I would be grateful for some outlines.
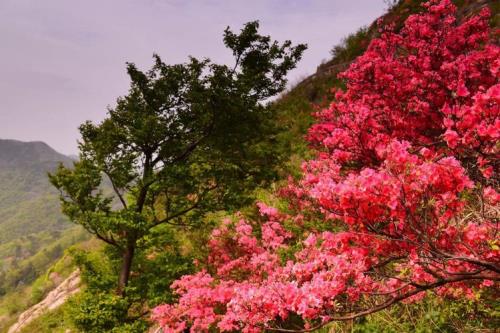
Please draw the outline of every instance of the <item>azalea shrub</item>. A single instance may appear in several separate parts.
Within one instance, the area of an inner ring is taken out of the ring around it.
[[[300,180],[290,179],[280,194],[290,205],[285,212],[259,202],[260,219],[250,220],[243,216],[226,220],[212,233],[207,261],[198,264],[199,272],[184,276],[171,286],[179,298],[174,304],[161,305],[154,309],[153,319],[167,332],[219,330],[254,332],[267,330],[288,331],[312,331],[332,321],[350,320],[382,310],[400,302],[418,302],[430,291],[437,297],[456,299],[477,299],[478,295],[496,294],[500,280],[499,201],[498,185],[500,121],[500,48],[497,44],[499,31],[490,29],[488,8],[458,23],[456,16],[456,7],[448,0],[426,2],[423,13],[410,16],[401,30],[396,31],[390,26],[381,29],[380,34],[340,77],[346,82],[346,90],[338,90],[331,105],[315,114],[317,121],[309,130],[308,139],[316,157],[303,164]]]

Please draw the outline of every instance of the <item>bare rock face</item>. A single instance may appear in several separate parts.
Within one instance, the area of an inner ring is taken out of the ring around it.
[[[47,311],[53,310],[61,305],[72,295],[76,293],[80,290],[80,274],[79,270],[76,270],[66,279],[46,296],[40,303],[36,304],[24,312],[20,315],[17,322],[9,328],[8,333],[16,333],[18,332],[32,321]]]
[[[59,273],[55,272],[51,272],[49,275],[49,278],[55,286],[59,285],[63,282],[63,278],[62,277]]]

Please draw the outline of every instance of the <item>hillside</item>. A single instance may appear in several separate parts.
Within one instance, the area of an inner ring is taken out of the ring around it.
[[[60,279],[70,274],[74,268],[71,256],[65,254],[65,250],[75,244],[85,247],[90,236],[80,227],[73,224],[62,214],[57,190],[49,183],[47,174],[52,171],[61,163],[69,166],[75,158],[62,155],[43,142],[23,142],[15,140],[0,139],[0,207],[0,332],[6,330],[24,310],[42,300],[53,288],[57,287]]]
[[[6,243],[24,236],[32,236],[40,232],[58,232],[68,226],[64,221],[59,211],[58,203],[55,192],[50,185],[47,178],[47,173],[55,168],[59,162],[68,163],[72,162],[69,158],[57,152],[44,143],[40,142],[23,142],[11,140],[0,140],[0,187],[4,190],[0,194],[0,246],[4,246]]]
[[[47,173],[53,170],[60,162],[70,165],[70,158],[57,152],[46,144],[42,142],[25,142],[1,139],[0,144],[0,186],[2,190],[0,194],[0,303],[15,291],[22,289],[24,285],[29,285],[57,259],[61,257],[65,248],[82,239],[85,235],[80,229],[67,222],[61,213],[57,193],[48,182]],[[16,308],[8,310],[16,313]]]
[[[337,74],[345,70],[353,60],[364,52],[372,39],[378,36],[378,20],[384,24],[395,23],[396,29],[400,28],[405,19],[410,15],[421,11],[424,0],[402,0],[393,2],[386,14],[368,26],[362,27],[357,31],[345,37],[340,44],[332,46],[330,59],[318,65],[316,72],[299,82],[287,92],[277,101],[276,106],[283,111],[283,117],[288,123],[292,122],[295,127],[291,127],[292,132],[297,131],[304,134],[310,123],[304,123],[304,118],[311,120],[309,117],[314,105],[324,105],[330,98],[329,92],[332,87],[342,87],[341,83],[337,78]],[[452,2],[457,6],[459,19],[471,16],[486,6],[491,9],[491,25],[499,27],[500,21],[500,3],[492,0],[456,0]],[[291,116],[299,114],[298,118]]]

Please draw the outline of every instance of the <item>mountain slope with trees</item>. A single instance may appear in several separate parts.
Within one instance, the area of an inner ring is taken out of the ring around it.
[[[54,170],[59,163],[71,164],[73,160],[57,152],[43,142],[26,142],[0,139],[0,186],[2,190],[0,194],[0,318],[4,315],[14,315],[30,304],[39,300],[39,296],[34,297],[28,296],[26,305],[19,295],[63,255],[64,250],[73,244],[87,238],[80,228],[70,225],[61,212],[56,190],[51,187],[47,177],[47,173]],[[7,320],[0,320],[0,329]]]
[[[54,241],[61,238],[62,233],[70,227],[65,217],[61,214],[57,199],[57,192],[50,185],[47,178],[47,173],[54,170],[59,163],[71,164],[71,159],[57,152],[44,143],[40,142],[23,142],[12,140],[0,140],[0,187],[2,191],[0,195],[0,248],[1,272],[11,271],[23,266],[23,262]],[[11,288],[22,282],[28,283],[30,278],[20,276],[18,281],[7,282]],[[59,254],[55,257],[61,254],[63,249],[58,249]],[[34,271],[26,275],[34,274]]]

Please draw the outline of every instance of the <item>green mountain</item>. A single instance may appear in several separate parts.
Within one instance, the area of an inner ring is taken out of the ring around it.
[[[56,193],[51,187],[47,179],[47,173],[55,168],[59,162],[70,163],[70,158],[58,153],[43,142],[23,142],[11,140],[0,140],[0,186],[1,190],[0,195],[0,246],[11,241],[22,237],[32,236],[40,232],[58,232],[68,226],[59,211]]]
[[[48,264],[62,255],[64,249],[63,245],[69,246],[72,240],[68,240],[63,244],[59,244],[66,234],[75,232],[74,226],[68,222],[61,212],[57,193],[48,182],[47,173],[55,169],[59,163],[70,164],[72,160],[68,157],[57,152],[46,144],[42,142],[24,142],[12,140],[0,140],[0,292],[0,296],[10,290],[31,282],[42,272],[46,269]]]

